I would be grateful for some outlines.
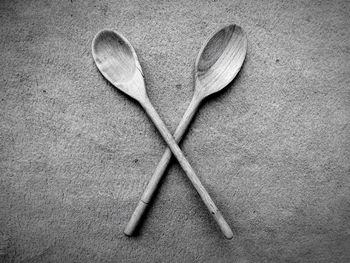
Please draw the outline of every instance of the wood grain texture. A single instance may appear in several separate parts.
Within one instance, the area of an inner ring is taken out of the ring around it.
[[[126,38],[122,34],[109,30],[103,30],[95,36],[92,42],[92,54],[96,64],[102,74],[109,82],[128,95],[140,102],[141,102],[147,97],[141,67],[134,49]]]
[[[96,65],[105,78],[111,82],[114,86],[139,102],[145,110],[166,142],[202,199],[207,208],[218,224],[225,237],[229,239],[233,238],[233,233],[210,196],[202,184],[191,166],[187,160],[151,103],[147,95],[141,67],[136,54],[132,46],[125,37],[118,33],[110,30],[104,30],[97,34],[92,43],[92,52]],[[133,74],[130,74],[128,70],[131,70]]]
[[[229,25],[216,32],[202,47],[196,60],[195,65],[195,77],[196,87],[195,92],[197,96],[205,97],[226,87],[234,78],[238,73],[242,65],[246,55],[247,49],[247,39],[243,30],[240,26],[234,25]]]
[[[247,49],[247,40],[242,28],[236,25],[228,25],[216,31],[205,41],[196,59],[194,75],[195,75],[195,92],[190,104],[187,109],[174,134],[174,138],[177,143],[180,142],[199,106],[203,99],[208,96],[219,91],[229,84],[237,74],[243,63]],[[143,194],[124,231],[125,235],[132,235],[140,222],[148,204],[149,204],[170,161],[171,157],[171,150],[167,148],[156,168]]]

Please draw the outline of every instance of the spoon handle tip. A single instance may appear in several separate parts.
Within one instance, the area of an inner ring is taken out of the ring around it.
[[[124,234],[128,236],[132,236],[137,228],[139,224],[139,223],[142,219],[142,217],[146,210],[148,206],[149,205],[141,200],[140,200],[129,221],[125,229],[124,230]]]
[[[232,239],[233,237],[233,233],[230,227],[222,215],[220,211],[217,211],[214,215],[213,213],[214,218],[218,224],[225,237],[228,239]]]

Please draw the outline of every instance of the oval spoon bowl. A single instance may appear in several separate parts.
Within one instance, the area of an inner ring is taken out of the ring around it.
[[[142,70],[136,53],[133,47],[127,39],[121,34],[112,30],[102,30],[94,38],[92,42],[92,54],[98,69],[107,80],[123,92],[139,101],[143,99],[146,93]]]
[[[229,25],[217,31],[217,32],[205,42],[200,51],[195,63],[195,71],[196,93],[204,97],[219,91],[228,85],[235,77],[238,73],[245,59],[247,50],[247,39],[245,34],[241,27],[236,25]]]

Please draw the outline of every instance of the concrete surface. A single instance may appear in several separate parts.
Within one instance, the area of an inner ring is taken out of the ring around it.
[[[0,5],[1,88],[0,133],[0,232],[3,244],[0,260],[6,262],[350,262],[350,84],[350,1],[141,1],[67,1],[19,1],[1,0]],[[247,31],[249,42],[249,53],[243,69],[235,82],[223,92],[207,101],[200,110],[183,143],[184,152],[235,232],[234,240],[226,241],[177,163],[173,162],[138,236],[134,238],[125,237],[122,232],[165,148],[165,144],[140,107],[107,83],[94,65],[90,50],[92,37],[102,28],[111,28],[122,32],[136,48],[145,73],[150,98],[170,130],[174,131],[193,94],[192,77],[193,64],[200,46],[212,31],[227,23],[237,23]]]

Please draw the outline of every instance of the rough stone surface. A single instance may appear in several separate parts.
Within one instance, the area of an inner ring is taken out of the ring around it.
[[[1,0],[0,5],[0,97],[0,232],[1,236],[0,261],[11,262],[350,262],[350,4],[347,0],[324,1],[187,1],[117,1],[111,0],[23,1]],[[182,147],[187,157],[235,232],[234,240],[226,241],[177,163],[173,162],[159,192],[137,237],[127,238],[122,232],[165,148],[165,144],[139,105],[117,91],[103,79],[94,65],[90,50],[92,37],[102,28],[111,28],[123,33],[135,47],[145,73],[149,96],[170,130],[174,131],[193,94],[193,64],[202,42],[217,28],[228,23],[237,23],[247,32],[249,43],[248,55],[243,69],[232,85],[203,105],[192,124]]]

